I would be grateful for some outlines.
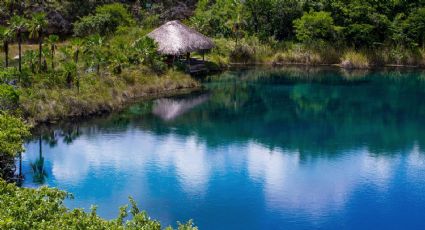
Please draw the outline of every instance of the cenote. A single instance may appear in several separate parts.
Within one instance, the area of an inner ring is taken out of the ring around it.
[[[27,142],[23,162],[24,187],[52,186],[74,194],[74,199],[65,201],[68,207],[89,210],[92,204],[97,205],[99,215],[111,219],[116,217],[120,206],[127,204],[129,195],[151,216],[166,225],[175,225],[176,221],[184,222],[190,219],[201,229],[425,229],[425,73],[413,70],[386,70],[370,72],[348,72],[337,69],[302,69],[288,67],[273,70],[255,69],[230,71],[203,79],[205,90],[187,95],[133,104],[121,112],[80,122],[67,122],[51,127],[38,127],[32,141]]]

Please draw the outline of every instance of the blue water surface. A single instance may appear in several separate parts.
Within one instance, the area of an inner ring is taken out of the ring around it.
[[[176,222],[192,219],[200,229],[425,229],[425,73],[418,71],[385,70],[372,72],[348,72],[337,69],[303,69],[287,68],[270,70],[258,69],[231,71],[203,79],[205,90],[187,95],[134,104],[121,112],[81,122],[64,122],[55,126],[37,128],[33,140],[27,143],[23,161],[24,187],[46,185],[63,189],[73,194],[75,199],[65,201],[68,207],[89,210],[92,204],[97,205],[100,216],[110,219],[117,218],[119,207],[128,203],[128,197],[132,196],[139,206],[164,225],[176,226]]]

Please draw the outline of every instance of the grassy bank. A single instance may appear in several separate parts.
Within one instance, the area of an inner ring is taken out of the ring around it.
[[[117,110],[129,102],[135,99],[149,98],[179,93],[185,90],[193,90],[200,87],[199,83],[194,80],[189,76],[185,74],[171,70],[164,74],[159,76],[147,69],[140,67],[139,68],[129,69],[119,75],[103,76],[98,76],[94,74],[88,75],[81,78],[80,89],[74,88],[67,88],[47,85],[42,81],[35,83],[32,87],[21,90],[20,103],[24,115],[29,122],[33,124],[41,122],[51,122],[59,119],[66,118],[87,116]]]
[[[296,64],[316,66],[321,65],[337,65],[349,69],[364,69],[391,66],[397,66],[425,68],[425,50],[420,48],[410,49],[406,48],[389,46],[384,48],[375,49],[371,48],[356,49],[348,47],[339,47],[333,44],[321,43],[308,45],[294,42],[281,42],[273,40],[265,41],[261,41],[255,37],[246,37],[237,42],[233,39],[219,38],[214,39],[216,46],[206,57],[209,60],[224,68],[231,65],[240,64],[262,64],[277,65]]]

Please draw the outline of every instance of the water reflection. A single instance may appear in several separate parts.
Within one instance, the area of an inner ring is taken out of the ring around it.
[[[33,182],[37,184],[44,184],[47,174],[44,168],[44,159],[42,149],[42,139],[40,135],[39,140],[39,155],[38,157],[34,162],[30,163],[30,165],[32,169],[33,175]]]
[[[363,76],[347,77],[334,70],[310,70],[306,73],[291,69],[283,71],[264,71],[230,72],[206,79],[207,95],[197,94],[183,98],[166,99],[134,105],[121,113],[81,123],[64,124],[44,129],[41,148],[36,140],[28,144],[24,160],[25,186],[38,186],[30,180],[32,174],[28,163],[40,158],[38,150],[43,149],[45,184],[62,188],[74,193],[76,200],[68,202],[70,206],[89,208],[92,203],[98,203],[100,215],[110,218],[115,217],[119,206],[127,202],[127,198],[130,194],[154,217],[168,224],[193,218],[202,229],[221,229],[223,225],[235,229],[273,229],[282,227],[300,229],[319,228],[425,228],[420,214],[425,212],[425,156],[423,148],[425,141],[425,106],[422,99],[425,95],[425,86],[421,72],[394,73],[390,72],[370,72]]]

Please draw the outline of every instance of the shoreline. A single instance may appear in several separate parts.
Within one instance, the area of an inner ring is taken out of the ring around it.
[[[43,125],[55,124],[63,120],[69,121],[86,119],[119,111],[123,109],[130,104],[164,97],[183,95],[202,90],[202,86],[200,82],[191,76],[178,73],[171,73],[169,75],[157,78],[148,82],[139,82],[134,84],[114,85],[104,85],[94,88],[87,88],[78,93],[75,89],[69,89],[65,90],[61,89],[35,89],[37,96],[32,95],[33,91],[24,91],[20,103],[20,110],[25,121],[33,128]]]
[[[63,120],[68,121],[76,121],[93,118],[94,117],[121,111],[122,109],[131,104],[165,97],[169,97],[189,94],[195,92],[202,91],[203,87],[199,81],[192,77],[189,78],[192,80],[183,85],[162,89],[159,83],[156,83],[149,85],[148,90],[138,89],[135,91],[139,91],[131,95],[127,93],[138,86],[131,86],[122,91],[120,96],[115,97],[113,101],[101,101],[96,103],[95,108],[89,111],[85,111],[80,107],[74,107],[74,111],[65,115],[57,114],[52,114],[44,119],[40,119],[35,116],[28,115],[24,116],[26,122],[32,126],[33,128],[42,125],[51,125],[59,123]],[[303,63],[283,63],[261,62],[255,63],[231,63],[225,68],[221,68],[219,72],[235,69],[239,69],[255,67],[268,67],[275,68],[288,66],[293,66],[303,68],[316,68],[331,67],[349,71],[364,70],[368,71],[381,70],[387,68],[395,68],[424,70],[424,68],[418,66],[398,65],[377,66],[364,69],[355,68],[349,69],[341,67],[339,64],[320,64],[310,65]],[[115,90],[112,87],[111,90]],[[82,104],[84,101],[80,101]]]
[[[100,116],[122,111],[126,107],[132,104],[137,103],[153,100],[165,97],[171,97],[183,95],[187,95],[195,92],[202,91],[202,87],[200,86],[198,87],[193,87],[177,89],[163,91],[152,94],[136,97],[132,97],[125,101],[119,104],[112,108],[101,110],[97,110],[89,113],[79,114],[77,115],[73,114],[69,116],[52,118],[42,121],[36,121],[29,118],[24,119],[34,128],[45,125],[54,125],[64,121],[80,121],[93,118]]]
[[[230,68],[246,67],[255,66],[267,66],[276,67],[293,66],[306,67],[306,68],[310,67],[314,68],[315,67],[331,67],[340,68],[344,70],[377,70],[387,68],[393,68],[414,69],[425,70],[425,66],[417,65],[416,66],[412,65],[406,65],[388,64],[380,66],[376,65],[375,66],[371,66],[368,68],[345,68],[340,64],[309,64],[303,63],[277,62],[257,62],[253,63],[230,63],[228,64]]]

